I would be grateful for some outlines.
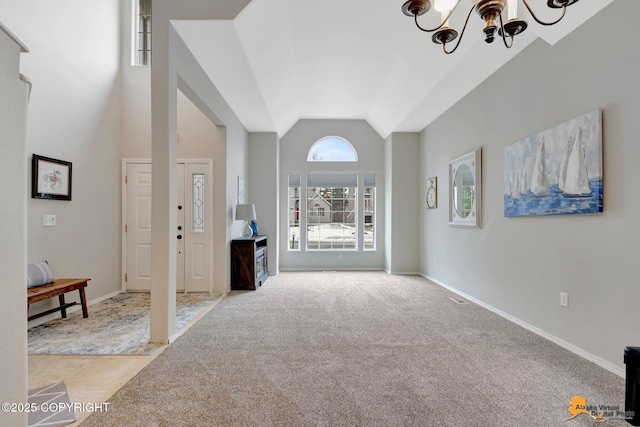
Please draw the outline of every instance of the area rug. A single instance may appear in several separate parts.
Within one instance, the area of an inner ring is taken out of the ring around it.
[[[162,345],[149,343],[149,319],[150,295],[145,293],[124,293],[89,307],[89,318],[83,319],[80,311],[69,314],[67,319],[55,319],[28,330],[28,353],[34,355],[43,354],[104,355],[132,355],[149,354]],[[178,294],[176,305],[176,330],[180,331],[199,314],[212,306],[220,294]]]
[[[28,422],[29,427],[45,426],[52,427],[61,427],[76,421],[75,414],[68,395],[64,381],[59,383],[50,385],[29,391],[28,398],[29,405]]]

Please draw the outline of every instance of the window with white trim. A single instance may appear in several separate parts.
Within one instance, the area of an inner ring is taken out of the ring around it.
[[[314,165],[303,175],[299,172],[288,173],[288,222],[287,251],[376,251],[376,173],[357,172],[357,167],[350,171],[337,171],[338,167],[332,165],[324,170],[315,170],[319,165]],[[318,140],[310,148],[307,155],[307,162],[358,162],[357,152],[345,138],[330,136]]]
[[[133,0],[133,30],[132,57],[132,65],[137,66],[151,66],[151,27],[152,5],[152,0]]]
[[[357,174],[353,172],[311,172],[307,174],[306,203],[307,212],[306,243],[306,250],[357,250],[357,226],[358,220],[357,197]]]
[[[352,145],[344,138],[333,136],[329,136],[316,141],[310,149],[308,153],[307,161],[312,162],[322,162],[326,161],[333,162],[356,162],[358,161],[356,152]]]

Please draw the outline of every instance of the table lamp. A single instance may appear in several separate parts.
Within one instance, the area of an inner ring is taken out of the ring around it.
[[[235,220],[244,220],[244,225],[241,234],[242,238],[248,239],[254,234],[249,222],[256,219],[256,212],[254,204],[237,204],[236,209]]]

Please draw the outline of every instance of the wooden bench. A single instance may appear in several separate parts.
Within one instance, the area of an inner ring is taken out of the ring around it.
[[[73,279],[59,279],[54,282],[33,288],[28,288],[27,295],[28,312],[30,305],[36,302],[58,296],[60,306],[28,317],[29,321],[60,310],[62,318],[67,318],[66,309],[77,304],[77,302],[65,303],[65,298],[64,294],[78,289],[80,296],[80,301],[82,308],[83,318],[88,318],[88,314],[85,293],[85,289],[90,278],[75,278]]]

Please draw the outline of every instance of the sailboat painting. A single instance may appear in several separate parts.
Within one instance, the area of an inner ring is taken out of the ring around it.
[[[509,217],[603,212],[602,148],[602,110],[595,110],[549,129],[511,144],[504,149],[504,216]]]

